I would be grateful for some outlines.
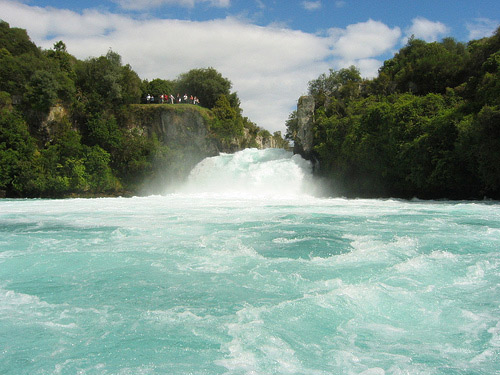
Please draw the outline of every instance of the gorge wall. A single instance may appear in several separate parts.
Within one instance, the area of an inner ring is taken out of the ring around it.
[[[217,137],[210,129],[215,119],[212,111],[203,107],[187,104],[177,104],[173,105],[155,104],[141,105],[137,104],[129,107],[124,125],[131,129],[138,129],[141,134],[148,137],[155,137],[170,150],[169,161],[170,163],[164,176],[164,180],[159,183],[169,185],[185,178],[198,162],[207,157],[215,156],[221,153],[232,153],[249,147],[258,148],[273,148],[281,146],[275,138],[266,131],[259,131],[255,129],[245,129],[241,136],[223,140]]]
[[[202,107],[187,104],[165,105],[148,104],[150,105],[131,105],[126,121],[128,128],[138,128],[148,136],[156,136],[160,142],[172,149],[188,149],[202,158],[217,155],[221,152],[228,153],[235,152],[252,146],[260,149],[281,147],[278,141],[271,135],[260,132],[252,132],[245,128],[242,136],[233,138],[228,142],[223,142],[210,132],[210,126],[214,119],[213,113],[208,109]]]
[[[312,151],[313,151],[313,145],[314,137],[313,130],[314,118],[315,102],[313,96],[303,96],[299,98],[297,106],[297,131],[294,140],[294,153],[299,154],[303,157],[309,160],[314,159]]]
[[[149,105],[131,105],[127,123],[128,128],[137,128],[147,136],[151,137],[156,136],[161,143],[174,150],[184,150],[191,153],[192,157],[200,160],[206,157],[217,155],[220,151],[218,143],[216,139],[210,135],[210,122],[214,116],[207,109],[190,105],[180,105],[172,106],[151,104]]]

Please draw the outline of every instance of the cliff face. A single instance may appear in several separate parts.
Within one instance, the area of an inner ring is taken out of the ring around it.
[[[276,141],[273,137],[266,137],[261,135],[257,135],[255,138],[255,142],[256,142],[259,149],[274,148],[279,148],[279,146]]]
[[[158,185],[168,185],[184,179],[194,167],[198,163],[206,157],[215,156],[221,152],[230,153],[238,151],[248,147],[266,148],[278,146],[278,142],[270,135],[252,134],[246,129],[241,137],[223,141],[215,136],[210,130],[214,117],[212,111],[202,107],[185,104],[168,105],[162,104],[150,104],[146,105],[131,105],[126,116],[125,125],[131,129],[137,129],[146,137],[155,137],[170,150],[169,161],[162,179]]]
[[[307,159],[311,159],[312,155],[313,143],[314,140],[313,135],[314,111],[315,107],[315,102],[313,96],[303,96],[299,98],[297,106],[297,133],[294,145],[294,153],[298,153]]]
[[[155,135],[161,143],[174,150],[183,150],[190,151],[193,156],[198,156],[200,160],[205,157],[217,155],[219,151],[216,139],[210,136],[209,132],[212,115],[207,109],[190,105],[181,105],[171,106],[150,104],[152,105],[135,105],[131,106],[131,115],[129,118],[129,127],[134,127],[140,129],[149,136]]]
[[[235,138],[228,142],[222,142],[210,133],[210,124],[214,118],[212,112],[206,108],[190,105],[159,105],[152,104],[148,105],[132,105],[127,122],[128,128],[138,128],[149,136],[156,135],[160,142],[174,150],[184,150],[201,160],[206,157],[217,155],[221,152],[229,153],[238,151],[248,147],[267,148],[282,147],[274,137],[260,134],[252,135],[246,128],[242,137]]]

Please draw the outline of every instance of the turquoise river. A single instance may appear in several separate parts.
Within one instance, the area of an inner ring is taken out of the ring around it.
[[[252,150],[206,159],[193,170],[187,183],[173,192],[148,197],[46,200],[0,200],[0,375],[47,374],[358,374],[366,375],[403,374],[500,374],[500,203],[488,201],[418,201],[323,198],[307,193],[315,191],[308,162],[283,150]]]

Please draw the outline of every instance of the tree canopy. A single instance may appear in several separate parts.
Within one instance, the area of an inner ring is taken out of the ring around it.
[[[471,198],[500,198],[500,28],[493,36],[463,44],[449,38],[430,43],[413,38],[380,68],[378,76],[371,80],[362,80],[356,68],[352,67],[323,74],[309,83],[309,94],[315,98],[314,124],[313,128],[314,146],[311,158],[318,161],[317,170],[330,184],[333,192],[350,196],[377,196],[466,199]],[[287,138],[295,140],[298,132],[297,114],[293,112],[287,122]]]
[[[261,129],[241,115],[240,103],[236,93],[231,92],[231,82],[213,68],[194,69],[172,80],[157,78],[150,81],[141,79],[131,66],[123,63],[120,55],[111,49],[103,56],[79,60],[69,54],[63,41],[56,42],[51,50],[42,50],[32,43],[25,30],[11,27],[0,20],[0,196],[56,197],[72,195],[115,194],[138,190],[141,182],[155,174],[179,156],[163,144],[154,136],[128,126],[131,104],[138,104],[146,94],[158,95],[179,93],[198,96],[201,105],[210,109],[209,135],[219,142],[222,148],[228,147],[244,133],[244,128],[256,133]]]
[[[186,73],[180,75],[177,81],[176,89],[181,95],[185,93],[196,96],[201,99],[201,105],[207,108],[213,108],[221,95],[225,95],[228,99],[231,95],[230,90],[232,85],[230,81],[222,76],[222,75],[213,68],[207,68],[205,69],[193,69]],[[230,103],[234,106],[236,103]]]

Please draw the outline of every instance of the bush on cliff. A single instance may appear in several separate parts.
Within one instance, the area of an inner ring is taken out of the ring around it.
[[[175,88],[178,93],[196,96],[201,100],[200,104],[206,108],[213,108],[221,95],[225,95],[229,99],[234,96],[233,101],[236,96],[231,94],[230,91],[232,85],[230,81],[222,76],[222,75],[213,68],[207,68],[205,69],[193,69],[186,73],[180,75],[177,80]],[[234,107],[239,106],[239,103],[234,102],[230,104]]]
[[[243,135],[243,120],[236,110],[232,107],[226,95],[220,95],[212,109],[216,119],[212,122],[211,129],[216,136],[224,142],[228,143],[233,139],[239,136]]]

